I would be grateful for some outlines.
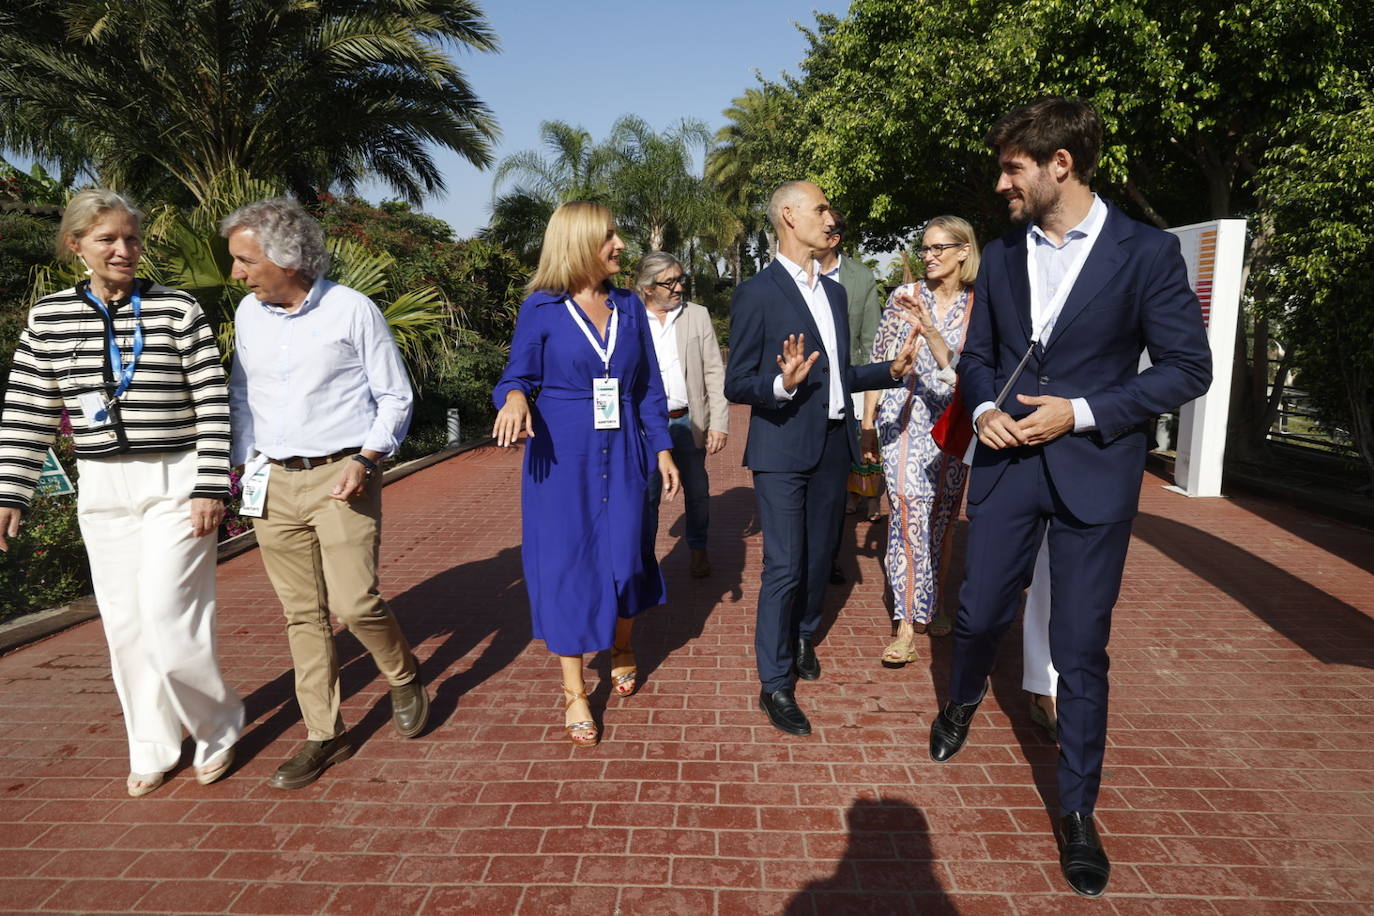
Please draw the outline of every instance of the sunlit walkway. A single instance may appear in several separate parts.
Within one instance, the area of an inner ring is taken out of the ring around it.
[[[926,734],[947,674],[949,640],[924,644],[922,660],[896,672],[877,663],[888,632],[878,558],[883,527],[851,522],[842,559],[850,584],[831,589],[832,623],[819,651],[825,675],[797,692],[817,731],[805,740],[776,733],[757,710],[751,632],[761,553],[748,474],[739,465],[746,417],[737,410],[730,448],[712,460],[714,577],[690,580],[678,503],[667,508],[660,548],[672,603],[643,617],[637,643],[644,688],[630,700],[609,697],[606,655],[595,660],[593,706],[607,731],[599,748],[576,751],[564,737],[556,666],[531,636],[519,560],[518,451],[479,448],[387,487],[384,586],[418,652],[435,698],[429,732],[410,742],[392,734],[385,686],[351,637],[342,637],[347,717],[361,751],[296,793],[269,789],[264,781],[302,738],[280,610],[253,551],[220,567],[221,653],[227,675],[247,700],[250,721],[236,772],[217,786],[198,787],[186,766],[150,797],[127,799],[125,741],[98,621],[0,658],[0,911],[17,912],[632,914],[1036,913],[1349,914],[1374,912],[1374,534],[1256,499],[1186,500],[1148,475],[1114,631],[1111,743],[1098,815],[1115,868],[1107,898],[1081,902],[1064,888],[1051,835],[1054,749],[1029,720],[1020,687],[1019,633],[1013,632],[966,750],[949,766],[929,762]]]

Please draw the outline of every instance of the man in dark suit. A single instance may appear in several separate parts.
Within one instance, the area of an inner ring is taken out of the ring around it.
[[[1132,220],[1094,194],[1090,186],[1101,146],[1102,124],[1094,109],[1078,99],[1049,98],[1009,113],[993,127],[986,140],[1000,160],[997,192],[1007,199],[1013,221],[1028,224],[987,245],[975,287],[975,307],[958,367],[964,401],[971,406],[979,438],[968,490],[969,535],[965,581],[961,589],[948,700],[931,727],[930,750],[935,761],[946,761],[962,747],[991,671],[998,641],[1013,621],[1021,592],[1029,584],[1038,546],[1048,526],[1052,605],[1049,632],[1053,664],[1059,672],[1058,708],[1061,869],[1074,892],[1096,897],[1105,890],[1111,867],[1092,823],[1106,741],[1109,631],[1137,505],[1147,448],[1146,421],[1204,393],[1211,380],[1210,354],[1201,315],[1175,236]],[[1141,351],[1148,352],[1153,365],[1137,375]]]
[[[760,705],[774,726],[789,734],[809,735],[810,723],[795,702],[794,676],[813,681],[821,670],[813,647],[842,511],[848,468],[860,459],[850,392],[896,385],[914,361],[916,330],[893,362],[851,366],[846,296],[841,285],[822,276],[812,253],[825,247],[833,223],[827,198],[814,183],[795,181],[780,186],[772,196],[768,213],[778,239],[777,257],[764,271],[738,286],[733,299],[729,358],[725,379],[726,398],[753,407],[744,462],[753,472],[765,553],[754,640],[761,685]],[[821,344],[807,356],[807,340]]]

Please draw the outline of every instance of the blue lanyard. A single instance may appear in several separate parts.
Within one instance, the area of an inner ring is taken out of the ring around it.
[[[107,409],[127,391],[144,347],[144,336],[141,321],[141,298],[136,288],[131,295],[131,304],[135,323],[132,347],[132,358],[128,364],[124,365],[115,337],[112,317],[106,306],[87,286],[84,295],[101,313],[105,318],[106,340],[112,372],[116,382],[116,388],[105,409],[93,419],[103,423]]]

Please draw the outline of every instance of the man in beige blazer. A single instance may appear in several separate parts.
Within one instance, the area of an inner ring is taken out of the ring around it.
[[[684,301],[684,269],[674,256],[663,252],[652,252],[640,260],[635,287],[645,303],[668,404],[669,428],[673,443],[672,454],[680,472],[686,512],[686,538],[690,553],[690,575],[699,578],[709,576],[711,569],[706,548],[709,523],[709,481],[705,466],[705,455],[718,453],[726,444],[728,431],[728,407],[723,391],[724,367],[710,315],[705,307]],[[650,481],[649,498],[656,521],[662,481],[656,472]]]

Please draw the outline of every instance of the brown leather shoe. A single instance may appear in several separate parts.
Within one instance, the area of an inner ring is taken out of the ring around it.
[[[706,550],[702,549],[694,549],[690,551],[690,575],[694,578],[702,578],[709,577],[712,571],[711,566]]]
[[[402,737],[412,738],[420,734],[426,725],[429,712],[429,698],[417,670],[416,678],[408,684],[390,687],[393,726]]]
[[[280,766],[268,782],[271,787],[282,789],[298,789],[310,784],[319,778],[326,768],[353,756],[355,749],[346,732],[326,741],[307,741],[300,751]]]

